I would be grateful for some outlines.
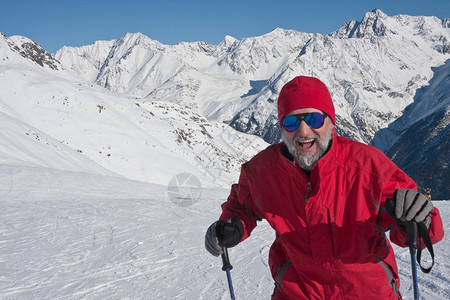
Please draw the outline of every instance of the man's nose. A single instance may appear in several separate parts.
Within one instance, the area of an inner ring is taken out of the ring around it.
[[[301,136],[307,136],[311,135],[312,131],[310,127],[308,126],[304,120],[302,120],[299,127],[298,132],[300,135]]]

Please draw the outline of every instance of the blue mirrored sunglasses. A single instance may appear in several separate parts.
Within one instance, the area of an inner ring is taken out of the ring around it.
[[[300,127],[301,121],[305,121],[305,122],[310,128],[314,129],[318,129],[322,127],[324,123],[325,119],[327,115],[321,113],[315,112],[311,113],[307,113],[292,115],[287,116],[283,119],[282,124],[283,127],[286,131],[291,132],[295,131]]]

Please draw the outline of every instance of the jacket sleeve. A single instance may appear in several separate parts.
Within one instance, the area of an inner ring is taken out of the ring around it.
[[[385,203],[388,198],[392,198],[396,189],[412,189],[417,191],[417,187],[414,181],[401,170],[397,168],[392,174],[389,180],[384,184],[381,196],[382,198],[382,207],[384,208]],[[405,245],[406,239],[406,233],[401,230],[397,225],[394,219],[383,208],[383,210],[379,217],[379,222],[382,228],[390,229],[390,240],[394,243],[402,247],[408,247]],[[431,213],[431,224],[429,230],[430,239],[433,244],[443,239],[444,233],[442,220],[438,209],[434,207]],[[423,241],[421,245],[424,245]]]
[[[256,226],[258,220],[262,220],[258,216],[255,208],[249,183],[248,179],[246,175],[244,165],[241,171],[241,173],[238,184],[232,185],[231,191],[229,196],[226,202],[222,204],[222,214],[220,217],[221,220],[227,220],[233,217],[238,217],[242,222],[244,226],[244,234],[242,240],[244,240],[250,235],[252,231]]]

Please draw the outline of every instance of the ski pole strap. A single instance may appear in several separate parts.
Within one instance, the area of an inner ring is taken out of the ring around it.
[[[423,273],[429,273],[434,265],[434,252],[431,240],[429,234],[429,232],[424,222],[419,222],[421,223],[417,223],[418,231],[419,242],[419,246],[417,248],[417,262],[418,262],[421,269]],[[432,259],[432,263],[430,267],[428,268],[424,268],[421,264],[422,242],[421,243],[422,239],[424,243],[430,254]]]

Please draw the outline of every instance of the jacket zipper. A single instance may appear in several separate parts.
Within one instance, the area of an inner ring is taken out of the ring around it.
[[[292,162],[293,169],[294,169],[298,176],[302,177],[307,177],[305,173],[301,174],[302,172],[301,170],[300,172],[298,165],[297,166],[295,162]],[[308,185],[308,186],[306,194],[306,198],[305,203],[308,204],[310,196],[311,188],[311,182],[309,178]]]
[[[308,185],[306,196],[306,200],[305,203],[308,204],[310,196],[311,188],[311,183],[309,180]]]

